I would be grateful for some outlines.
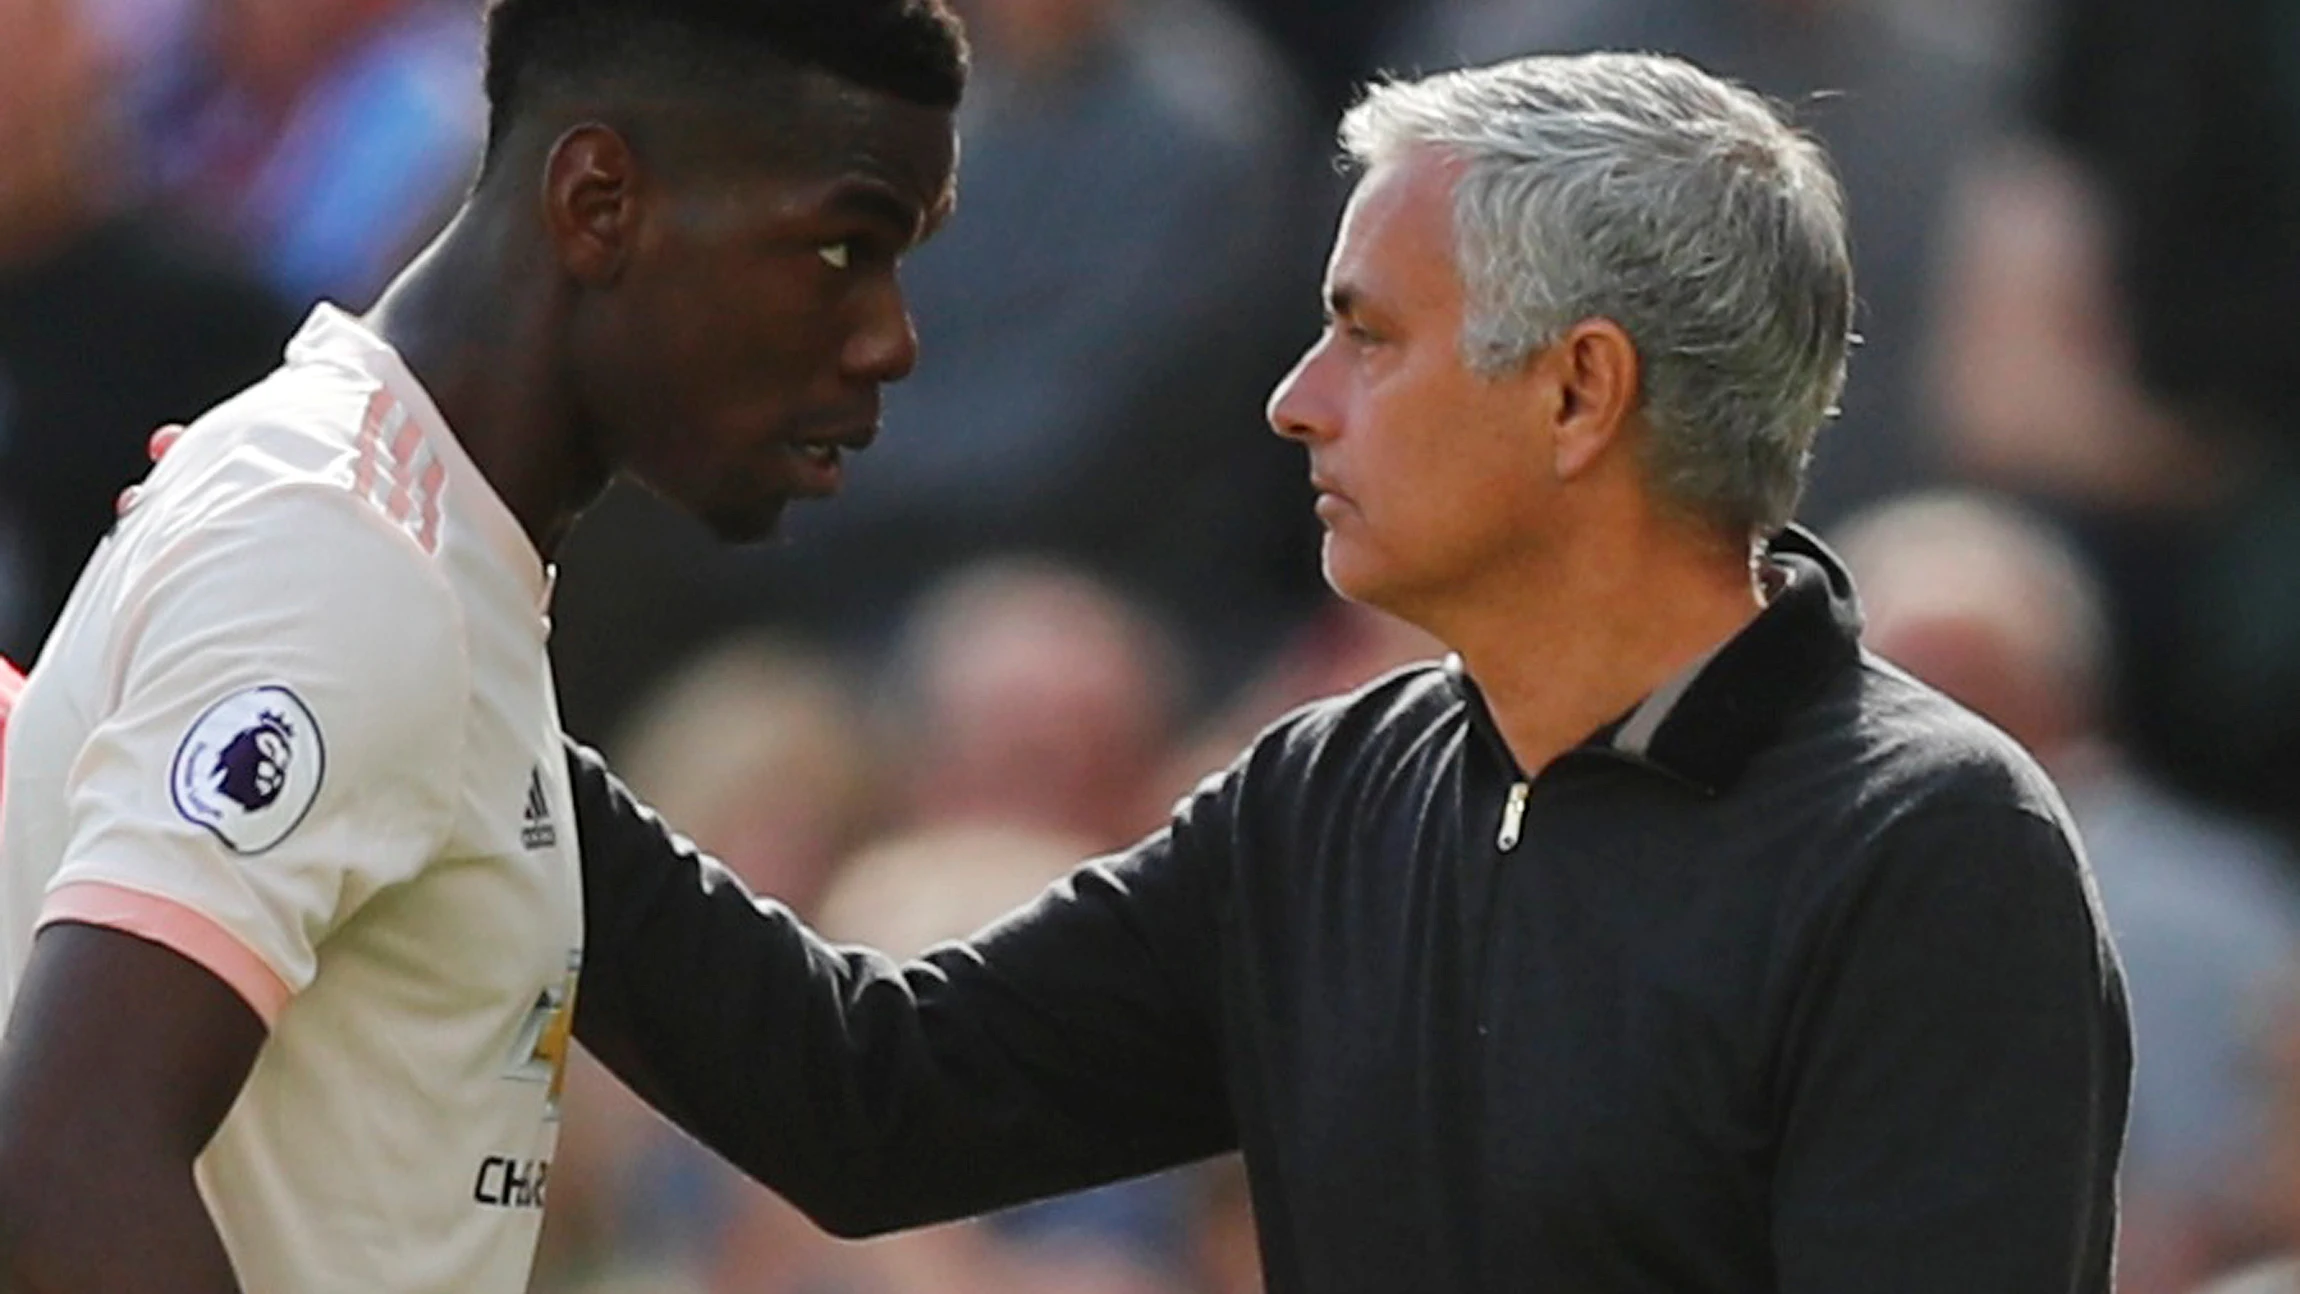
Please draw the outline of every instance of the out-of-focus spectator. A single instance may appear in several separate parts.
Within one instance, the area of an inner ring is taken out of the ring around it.
[[[921,616],[906,659],[921,670],[902,690],[925,701],[904,765],[949,773],[923,777],[911,814],[925,825],[846,855],[883,813],[876,796],[886,782],[863,735],[870,727],[843,675],[830,661],[771,638],[741,636],[701,656],[649,697],[613,745],[637,790],[764,895],[791,904],[829,933],[906,955],[973,930],[1022,902],[1119,833],[1135,832],[1144,779],[1160,769],[1174,686],[1156,626],[1087,576],[1057,567],[1015,562],[959,573]],[[982,1224],[945,1227],[858,1246],[831,1240],[783,1202],[738,1176],[637,1103],[586,1055],[570,1066],[563,1133],[535,1288],[546,1294],[596,1294],[637,1283],[728,1294],[1177,1294],[1179,1185],[1169,1182],[1128,1185]]]
[[[1992,64],[2016,75],[2033,60],[2044,8],[2043,0],[1860,0],[1890,7],[1899,21],[1925,29],[1931,37],[1957,47],[1965,56]]]
[[[2131,514],[2190,508],[2218,491],[2225,465],[2138,381],[2126,303],[2114,277],[2112,215],[2096,182],[2066,154],[2033,137],[2014,134],[1971,150],[1956,182],[1937,293],[1929,377],[1946,452],[1959,475],[2082,510]]]
[[[1155,1213],[1178,1188],[1170,1182],[1126,1185],[1058,1202],[1049,1214],[1028,1210],[1006,1218],[950,1225],[854,1244],[830,1241],[787,1204],[753,1185],[732,1190],[723,1243],[712,1263],[711,1289],[722,1294],[1184,1294],[1168,1220]],[[867,944],[899,957],[913,956],[932,944],[971,933],[1030,897],[1085,856],[1088,842],[1044,827],[950,823],[889,838],[863,850],[840,873],[821,903],[818,926],[830,938]]]
[[[1157,824],[1172,801],[1159,779],[1170,751],[1181,693],[1174,653],[1161,623],[1083,570],[1041,559],[995,559],[955,571],[921,600],[892,653],[886,721],[903,785],[904,815],[914,823],[1020,823],[1073,834],[1093,850],[1115,848]]]
[[[2286,985],[2277,1010],[2264,1032],[2267,1071],[2276,1091],[2274,1117],[2259,1149],[2266,1186],[2264,1196],[2277,1253],[2199,1290],[2195,1294],[2300,1294],[2300,979]]]
[[[2267,1031],[2267,1067],[2277,1094],[2273,1120],[2259,1151],[2265,1167],[2266,1197],[2278,1253],[2196,1293],[2201,1294],[2300,1294],[2300,980],[2288,985]]]
[[[143,444],[152,427],[199,410],[274,365],[293,320],[254,283],[136,209],[108,84],[117,64],[78,0],[0,0],[0,177],[0,652],[28,662],[90,550],[109,524],[116,492],[145,471]]]
[[[1321,166],[1326,155],[1278,58],[1215,0],[972,0],[978,74],[962,118],[966,147],[961,215],[915,258],[908,281],[924,344],[918,374],[888,394],[886,457],[858,473],[840,507],[802,514],[793,531],[833,552],[834,599],[881,597],[895,610],[958,557],[1017,549],[1046,549],[1118,579],[1174,614],[1184,633],[1215,639],[1252,621],[1271,594],[1253,557],[1274,529],[1303,519],[1270,506],[1272,480],[1300,481],[1299,459],[1265,432],[1260,407],[1314,317],[1315,242],[1290,177]]]
[[[720,644],[683,667],[641,703],[631,724],[610,743],[635,790],[678,822],[755,890],[811,916],[837,867],[878,823],[880,781],[866,715],[846,675],[830,660],[794,643],[748,634]],[[563,1129],[535,1282],[538,1291],[594,1291],[641,1279],[707,1283],[720,1239],[748,1185],[632,1098],[586,1054],[570,1062]],[[789,1242],[803,1249],[821,1243],[810,1228],[799,1228]]]
[[[2255,1251],[2263,1231],[2261,1143],[2272,1101],[2253,1042],[2277,993],[2300,960],[2300,898],[2287,871],[2290,861],[2272,838],[2185,802],[2118,758],[2102,709],[2110,646],[2098,592],[2072,547],[2041,523],[2007,505],[1975,495],[1938,495],[1898,501],[1848,520],[1840,548],[1861,589],[1870,647],[1993,720],[2030,748],[2060,784],[2085,841],[2108,921],[2124,962],[2135,1024],[2136,1073],[2125,1171],[2119,1284],[2129,1294],[2173,1294]]]
[[[1169,616],[1190,655],[1217,672],[1257,655],[1314,595],[1313,526],[1300,453],[1269,435],[1259,413],[1275,378],[1315,326],[1315,248],[1323,210],[1304,195],[1332,190],[1331,147],[1315,133],[1285,67],[1242,21],[1207,0],[976,0],[967,6],[978,62],[964,110],[961,200],[949,226],[910,259],[904,277],[922,343],[917,373],[889,390],[881,444],[854,462],[835,505],[795,512],[788,523],[797,551],[712,552],[696,532],[628,493],[605,500],[572,542],[559,606],[570,633],[558,671],[571,721],[588,724],[678,635],[732,620],[771,620],[865,644],[884,642],[912,600],[955,563],[1001,551],[1044,550],[1116,581]]]
[[[1396,668],[1444,655],[1444,647],[1427,633],[1379,610],[1336,598],[1328,601],[1303,620],[1245,685],[1235,688],[1183,744],[1165,782],[1177,794],[1233,759],[1259,731],[1290,710],[1309,701],[1348,692]]]
[[[1362,84],[1376,74],[1381,42],[1402,15],[1412,7],[1408,0],[1239,0],[1238,10],[1256,23],[1302,73],[1320,121],[1336,120]]]
[[[1863,344],[1853,356],[1841,419],[1821,436],[1802,517],[1823,525],[1863,502],[1941,479],[1942,468],[1924,428],[1919,365],[1949,178],[1965,148],[1991,135],[2010,107],[2002,67],[1873,0],[1440,0],[1408,24],[1394,47],[1395,63],[1429,69],[1539,51],[1641,49],[1675,53],[1790,104],[1799,123],[1825,141],[1843,182],[1852,216]]]
[[[2286,1259],[2263,1263],[2232,1275],[2199,1290],[2196,1294],[2300,1294],[2300,1259]]]
[[[2300,825],[2300,584],[2288,574],[2300,541],[2300,372],[2290,361],[2284,320],[2300,287],[2300,99],[2300,10],[2274,0],[2204,0],[2178,7],[2141,0],[2050,0],[2042,9],[2038,110],[2018,142],[1989,151],[1973,174],[1943,285],[1939,376],[1945,425],[1960,465],[1978,479],[2026,494],[2061,517],[2102,574],[2122,651],[2114,690],[2133,749],[2184,788],[2278,820],[2290,836]]]
[[[298,306],[322,298],[363,309],[388,275],[434,232],[472,179],[486,125],[480,82],[480,5],[473,0],[212,0],[200,42],[212,78],[164,131],[151,153],[178,205],[241,244],[282,297]]]
[[[756,891],[810,914],[836,866],[878,826],[882,777],[867,737],[867,718],[852,683],[830,660],[791,642],[745,633],[704,653],[648,698],[612,747],[633,788],[711,851]]]
[[[2054,0],[2042,95],[2044,127],[2087,167],[2109,196],[2118,278],[2133,305],[2138,363],[2149,388],[2182,405],[2211,411],[2219,434],[2253,434],[2300,442],[2300,374],[2287,339],[2292,305],[2300,291],[2300,115],[2300,12],[2286,0],[2200,0],[2172,7],[2154,0]]]
[[[2173,7],[2147,0],[2054,0],[2039,123],[2101,197],[2106,276],[2124,307],[2131,367],[2164,416],[2185,436],[2184,451],[2202,485],[2156,503],[2074,499],[2047,481],[2040,488],[2075,507],[2088,545],[2107,572],[2132,650],[2119,689],[2139,744],[2182,783],[2281,820],[2289,832],[2300,826],[2300,597],[2291,566],[2300,550],[2300,365],[2292,362],[2288,320],[2300,287],[2300,71],[2300,10],[2282,0],[2203,0]]]
[[[1085,838],[1041,825],[975,822],[935,824],[884,838],[855,854],[825,895],[815,922],[826,938],[874,947],[897,959],[913,958],[938,942],[968,936],[1025,902],[1091,854],[1095,847]]]
[[[1206,1294],[1263,1294],[1264,1285],[1247,1178],[1242,1159],[1231,1154],[1205,1166],[1192,1174],[1196,1193],[1192,1251],[1198,1286]]]
[[[158,168],[146,153],[151,125],[166,118],[183,88],[201,74],[196,42],[198,31],[213,0],[78,0],[89,29],[115,54],[116,65],[106,87],[106,99],[127,127],[129,158],[127,167],[141,182]]]

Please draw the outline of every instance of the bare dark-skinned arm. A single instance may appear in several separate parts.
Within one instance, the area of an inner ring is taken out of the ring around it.
[[[145,1294],[234,1294],[239,1288],[221,1241],[194,1184],[193,1165],[240,1091],[267,1032],[245,1000],[204,968],[157,944],[104,928],[59,922],[38,934],[0,1051],[0,1294],[71,1294],[130,1290]]]

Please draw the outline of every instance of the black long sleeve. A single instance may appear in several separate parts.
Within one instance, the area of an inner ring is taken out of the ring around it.
[[[636,801],[591,751],[569,745],[585,870],[588,931],[576,1037],[645,1100],[838,1235],[863,1235],[957,1217],[1198,1159],[1235,1145],[1214,1037],[1213,911],[1198,823],[1190,811],[1125,855],[1088,865],[976,940],[937,949],[907,965],[820,939],[777,902],[761,901]]]
[[[1604,1294],[2106,1293],[2131,1059],[2121,980],[2065,810],[2039,768],[2000,734],[1852,646],[1857,615],[1817,555],[1655,728],[1611,727],[1529,779],[1507,757],[1473,689],[1449,667],[1414,667],[1282,719],[1157,834],[1122,856],[1090,864],[987,933],[904,966],[819,942],[778,906],[756,904],[578,755],[574,774],[592,933],[576,1028],[583,1041],[699,1137],[845,1234],[946,1218],[1239,1146],[1271,1294],[1493,1294],[1537,1288]]]
[[[1856,890],[1826,895],[1813,924],[1827,928],[1788,1024],[1773,1236],[1783,1294],[1819,1294],[1856,1288],[1881,1294],[2102,1294],[2109,1289],[2116,1216],[2113,1183],[2133,1059],[2120,976],[2087,895],[2082,865],[2057,823],[2037,815],[1994,805],[1915,815],[1895,831]]]

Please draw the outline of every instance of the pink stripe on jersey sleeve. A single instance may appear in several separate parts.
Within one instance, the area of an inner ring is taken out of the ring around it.
[[[423,427],[413,416],[404,416],[390,450],[390,458],[393,474],[392,487],[384,504],[386,515],[396,523],[404,525],[415,519],[413,492],[415,484],[414,460],[423,438]]]
[[[421,525],[418,541],[427,553],[437,553],[442,497],[446,484],[447,470],[444,462],[435,457],[430,460],[420,483],[422,502]]]
[[[389,391],[379,387],[371,396],[364,414],[361,431],[357,440],[358,458],[353,484],[354,492],[364,496],[371,494],[375,484],[385,424],[394,410],[395,402]]]
[[[69,921],[105,927],[151,941],[172,950],[208,970],[242,997],[270,1029],[293,994],[288,985],[261,957],[208,916],[172,900],[104,882],[80,881],[61,886],[48,895],[36,925]]]

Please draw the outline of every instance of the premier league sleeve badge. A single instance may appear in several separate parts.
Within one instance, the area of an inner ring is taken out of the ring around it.
[[[309,812],[323,782],[325,751],[319,725],[300,698],[283,686],[261,686],[243,690],[214,703],[196,719],[178,748],[170,775],[174,804],[183,817],[207,829],[238,854],[253,855],[269,850],[289,835]]]

